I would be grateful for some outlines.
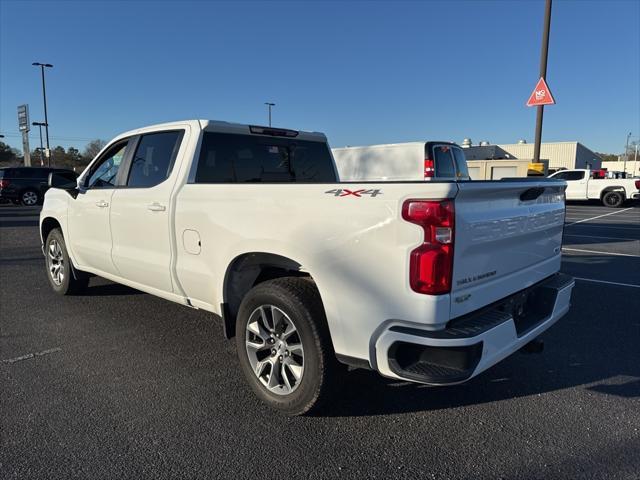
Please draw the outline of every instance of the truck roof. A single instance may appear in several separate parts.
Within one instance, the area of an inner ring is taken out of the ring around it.
[[[270,128],[277,130],[292,130],[281,127],[270,127],[214,120],[196,119],[190,119],[163,123],[151,125],[124,132],[118,135],[114,140],[134,135],[156,131],[182,127],[189,125],[195,128],[213,132],[244,134],[252,134],[251,127]],[[298,134],[294,137],[303,140],[327,142],[326,136],[320,132],[315,132],[298,130],[294,130]]]

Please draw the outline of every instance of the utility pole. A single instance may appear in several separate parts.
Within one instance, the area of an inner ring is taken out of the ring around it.
[[[265,102],[264,104],[268,106],[268,124],[270,128],[272,124],[272,107],[276,105],[275,103]]]
[[[626,176],[626,165],[628,157],[628,146],[629,140],[632,134],[633,133],[629,132],[626,139],[625,150],[624,155],[624,159],[623,170]]]
[[[546,0],[543,37],[542,41],[540,65],[540,77],[546,81],[549,38],[551,15],[552,0]],[[537,108],[536,127],[533,162],[536,163],[540,161],[540,153],[544,105],[539,105]]]
[[[41,166],[44,166],[44,152],[43,143],[42,130],[42,126],[46,126],[46,122],[32,122],[33,127],[34,126],[38,126],[39,128],[40,144],[39,153],[40,151]]]
[[[33,62],[32,65],[35,66],[39,66],[41,69],[42,86],[43,94],[44,109],[46,138],[46,153],[48,161],[48,166],[51,167],[51,153],[49,141],[48,121],[47,110],[46,92],[45,77],[44,68],[53,68],[53,65],[47,63]]]

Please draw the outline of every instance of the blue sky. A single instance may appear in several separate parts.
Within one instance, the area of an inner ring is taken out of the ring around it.
[[[90,138],[108,139],[125,130],[153,123],[189,118],[207,118],[265,125],[267,119],[265,101],[275,102],[273,125],[326,132],[333,147],[430,139],[461,141],[464,137],[506,144],[522,138],[533,141],[536,111],[524,105],[538,78],[544,1],[284,2],[127,1],[41,2],[0,0],[0,131],[11,145],[20,147],[15,107],[28,102],[32,121],[43,121],[40,75],[32,61],[51,62],[55,67],[46,73],[51,143],[82,148]],[[629,130],[636,139],[640,133],[640,1],[554,1],[547,80],[558,104],[545,109],[543,141],[577,140],[597,151],[621,153]],[[31,148],[37,146],[37,130],[31,130]]]

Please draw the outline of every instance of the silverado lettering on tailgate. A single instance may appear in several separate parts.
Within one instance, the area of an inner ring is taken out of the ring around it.
[[[519,235],[521,233],[538,231],[546,229],[552,226],[562,225],[564,221],[564,209],[558,209],[552,211],[507,218],[474,222],[470,223],[467,228],[470,234],[472,242],[482,242],[493,241]]]

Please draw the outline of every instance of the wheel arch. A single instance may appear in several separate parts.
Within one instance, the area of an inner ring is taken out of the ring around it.
[[[620,192],[621,192],[624,197],[626,198],[626,191],[624,187],[624,186],[619,185],[617,186],[609,186],[603,189],[600,194],[600,199],[602,200],[604,196],[608,193],[613,191]]]
[[[301,263],[288,257],[273,253],[255,251],[240,254],[231,261],[224,275],[222,312],[225,334],[226,338],[231,339],[235,334],[235,323],[240,304],[245,295],[255,286],[265,281],[288,276],[306,277],[316,281],[309,272],[304,269]]]
[[[40,227],[40,231],[41,235],[42,243],[46,242],[47,237],[53,229],[58,228],[62,231],[62,226],[56,218],[52,217],[47,217],[42,220]]]

